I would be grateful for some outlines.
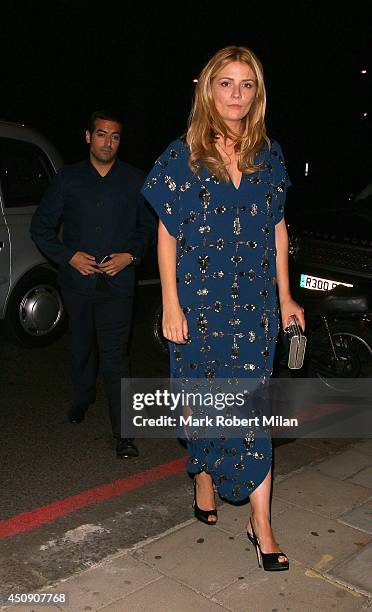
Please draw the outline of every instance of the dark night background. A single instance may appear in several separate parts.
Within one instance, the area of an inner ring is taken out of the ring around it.
[[[95,9],[91,2],[61,0],[52,2],[2,2],[1,31],[1,119],[22,121],[40,130],[60,149],[66,162],[72,162],[86,155],[83,139],[86,120],[91,111],[101,107],[115,107],[123,113],[126,122],[121,157],[147,171],[170,141],[185,131],[193,91],[192,80],[215,51],[229,44],[246,44],[258,54],[264,66],[268,97],[267,121],[269,134],[279,140],[285,152],[292,181],[301,180],[305,160],[324,176],[345,175],[345,167],[356,174],[366,173],[368,153],[368,118],[362,117],[367,110],[367,76],[360,71],[367,66],[370,15],[367,2],[355,2],[342,12],[339,5],[329,7],[320,2],[279,3],[226,3],[221,11],[214,2],[184,2],[144,4],[102,3]]]

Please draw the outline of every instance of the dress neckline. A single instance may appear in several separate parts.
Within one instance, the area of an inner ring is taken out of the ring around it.
[[[243,173],[240,173],[240,177],[238,186],[236,186],[231,175],[229,175],[230,177],[231,183],[235,191],[239,191],[239,189],[241,185],[243,178]]]

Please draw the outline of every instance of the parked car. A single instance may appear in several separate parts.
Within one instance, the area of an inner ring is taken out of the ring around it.
[[[354,183],[354,188],[345,189],[345,181],[321,181],[307,185],[301,190],[293,190],[288,199],[289,209],[290,265],[291,287],[294,297],[304,306],[307,325],[308,346],[306,350],[305,366],[299,376],[321,377],[330,388],[338,389],[342,387],[351,392],[356,378],[372,376],[372,181],[364,179]]]
[[[56,340],[66,330],[66,317],[57,280],[57,271],[54,265],[43,256],[31,239],[29,229],[32,216],[44,192],[52,178],[63,163],[61,156],[52,144],[35,130],[20,124],[0,121],[0,321],[6,333],[20,344],[29,347],[39,347],[47,345]],[[155,336],[158,332],[158,313],[160,300],[159,279],[156,257],[156,248],[154,244],[152,249],[137,271],[138,283],[141,287],[139,299],[147,299],[148,327],[152,334],[151,338],[158,346],[158,342]],[[146,291],[148,286],[154,286],[153,291]]]
[[[61,157],[51,143],[35,130],[20,124],[0,122],[0,313],[0,320],[3,320],[6,332],[26,346],[40,346],[50,343],[62,333],[65,327],[65,318],[61,296],[58,288],[55,269],[46,260],[33,243],[29,234],[30,220],[48,184],[62,163]]]
[[[301,301],[311,292],[328,291],[340,284],[348,286],[372,296],[372,180],[366,180],[355,189],[342,191],[335,185],[330,185],[328,193],[321,184],[323,193],[308,189],[305,201],[294,191],[290,196],[289,229],[290,243],[292,288],[297,298]],[[298,201],[296,206],[294,200]],[[312,204],[317,202],[317,206]]]

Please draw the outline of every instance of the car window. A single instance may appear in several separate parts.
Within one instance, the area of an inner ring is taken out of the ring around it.
[[[33,206],[38,204],[53,174],[53,169],[48,159],[41,149],[35,145],[27,142],[4,138],[0,138],[0,177],[2,194],[4,199],[5,208],[12,208],[24,206]]]

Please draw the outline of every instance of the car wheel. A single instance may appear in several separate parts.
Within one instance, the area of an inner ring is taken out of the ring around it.
[[[63,334],[66,328],[66,318],[61,295],[57,282],[56,275],[53,271],[45,268],[39,268],[31,271],[20,280],[13,290],[8,304],[5,319],[5,331],[20,344],[29,348],[47,346],[53,342]]]

